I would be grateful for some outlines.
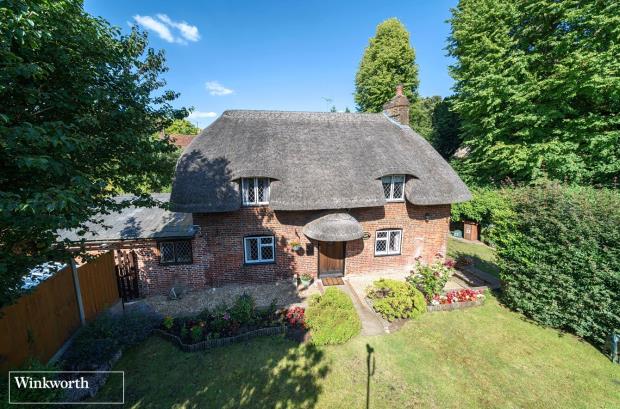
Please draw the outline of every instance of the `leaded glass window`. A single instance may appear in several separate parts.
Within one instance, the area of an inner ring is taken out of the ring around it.
[[[244,238],[244,254],[246,263],[250,263],[273,262],[275,259],[274,236],[259,236],[257,237],[248,237]]]
[[[264,205],[269,203],[269,178],[260,178],[256,177],[254,178],[242,178],[241,182],[242,188],[242,202],[244,206]]]
[[[165,241],[159,242],[160,262],[162,264],[191,264],[193,261],[191,240],[179,240],[175,241]]]
[[[382,187],[383,185],[384,196],[387,201],[402,201],[404,198],[404,185],[405,179],[404,175],[390,175],[382,178]]]
[[[402,231],[400,230],[381,230],[376,232],[375,247],[375,255],[396,255],[400,254],[401,247]]]

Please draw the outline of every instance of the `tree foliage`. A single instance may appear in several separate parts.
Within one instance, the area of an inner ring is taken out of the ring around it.
[[[510,198],[513,214],[498,229],[497,253],[503,284],[503,296],[507,305],[540,323],[572,332],[602,347],[614,329],[620,329],[620,195],[617,190],[582,187],[569,187],[546,183],[540,186],[511,190]]]
[[[170,104],[178,95],[161,89],[165,84],[159,75],[166,70],[163,53],[149,49],[146,34],[134,30],[128,35],[123,35],[104,20],[87,14],[79,0],[8,0],[0,3],[0,59],[2,66],[0,73],[0,165],[0,304],[5,304],[17,296],[21,278],[26,269],[43,261],[66,258],[66,251],[56,246],[57,230],[79,228],[96,214],[129,205],[128,200],[118,205],[111,197],[120,192],[134,193],[139,204],[154,205],[146,191],[169,183],[174,166],[167,159],[176,148],[167,141],[155,135],[175,119],[187,116],[187,111],[173,109]]]
[[[202,130],[193,124],[187,119],[176,119],[165,129],[165,133],[170,135],[171,134],[196,135]]]
[[[528,182],[544,177],[576,183],[597,183],[610,186],[620,173],[620,33],[620,2],[613,0],[579,1],[527,0],[503,1],[477,0],[461,0],[453,11],[452,28],[448,50],[457,62],[450,68],[454,78],[456,95],[454,106],[461,117],[465,142],[471,149],[470,155],[457,165],[461,175],[484,182],[506,178]]]
[[[355,80],[356,91],[354,97],[359,110],[365,112],[382,112],[384,104],[394,97],[396,87],[399,83],[404,85],[404,94],[412,104],[416,101],[419,82],[418,77],[418,68],[415,62],[415,53],[410,43],[409,33],[401,22],[395,18],[391,18],[378,25],[375,36],[371,38],[362,58]]]
[[[434,127],[433,120],[434,112],[437,105],[441,103],[442,99],[441,96],[432,96],[430,97],[420,97],[418,100],[411,104],[409,112],[410,123],[410,127],[426,139],[430,140],[432,139]]]
[[[456,222],[461,221],[474,221],[479,223],[481,228],[481,240],[488,244],[493,245],[500,239],[499,235],[504,233],[514,213],[511,206],[510,198],[513,188],[509,187],[505,187],[501,189],[495,189],[487,187],[476,187],[470,186],[470,190],[473,196],[471,200],[464,202],[451,205],[451,219]]]
[[[461,123],[459,115],[452,108],[452,97],[447,97],[435,105],[432,114],[432,125],[431,142],[434,147],[446,160],[450,159],[462,144],[462,135],[460,129]]]

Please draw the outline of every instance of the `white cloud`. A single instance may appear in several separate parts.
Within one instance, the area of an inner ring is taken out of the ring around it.
[[[168,42],[171,43],[187,44],[187,41],[195,42],[201,38],[197,27],[189,24],[184,21],[179,22],[174,21],[164,14],[156,14],[157,19],[150,16],[135,15],[134,19],[137,23],[159,35],[159,37]]]
[[[176,28],[180,31],[181,36],[187,40],[194,42],[198,41],[200,39],[200,35],[197,27],[191,25],[184,21],[176,22],[172,20],[165,14],[157,14],[157,16],[161,21],[170,26]]]
[[[168,42],[175,42],[175,38],[170,31],[167,26],[149,16],[135,15],[134,19],[137,23],[143,26],[147,29],[153,31],[159,35],[159,37]]]
[[[231,94],[235,91],[233,90],[225,87],[218,82],[216,81],[209,81],[205,83],[206,90],[207,89],[211,95],[218,96],[222,96]]]
[[[213,118],[217,116],[218,115],[214,112],[196,111],[192,111],[188,117],[188,119],[193,120],[191,119],[196,119]]]

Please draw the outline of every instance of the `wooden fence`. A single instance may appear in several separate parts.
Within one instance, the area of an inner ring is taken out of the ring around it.
[[[33,357],[43,362],[47,362],[73,334],[80,326],[80,315],[71,268],[67,267],[57,273],[37,286],[34,291],[23,296],[15,303],[2,309],[0,313],[0,372],[4,373],[8,370],[19,366],[29,357]],[[112,252],[108,252],[94,260],[77,268],[84,309],[85,319],[91,319],[118,301],[119,297],[114,266],[114,258]]]

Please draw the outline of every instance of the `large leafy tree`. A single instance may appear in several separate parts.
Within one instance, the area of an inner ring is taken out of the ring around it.
[[[431,141],[435,149],[446,159],[450,159],[461,145],[462,141],[462,136],[460,130],[460,117],[452,108],[452,103],[453,97],[447,97],[434,106],[432,117],[432,128]]]
[[[620,2],[613,0],[579,1],[528,0],[502,1],[480,0],[461,0],[453,12],[449,52],[457,60],[451,70],[456,82],[454,107],[461,117],[465,143],[472,150],[466,160],[458,164],[462,175],[484,182],[507,178],[527,182],[546,177],[584,184],[593,183],[612,185],[620,172],[620,41]]]
[[[391,18],[378,25],[375,36],[371,38],[362,58],[355,80],[356,91],[354,97],[359,110],[365,112],[381,112],[385,103],[392,99],[395,94],[396,85],[404,84],[404,93],[413,104],[417,101],[417,92],[419,83],[418,76],[418,68],[415,62],[415,53],[410,43],[409,33],[401,22],[395,18]]]
[[[433,131],[433,117],[436,106],[441,103],[442,99],[440,96],[432,96],[430,97],[420,97],[417,102],[418,103],[411,104],[409,116],[411,128],[428,140],[432,139]]]
[[[165,130],[166,134],[176,134],[193,135],[197,135],[201,129],[193,124],[187,119],[175,119]]]
[[[178,95],[160,88],[165,85],[159,75],[166,70],[163,54],[147,48],[147,36],[135,30],[124,36],[104,20],[87,14],[79,0],[5,0],[0,5],[0,157],[0,305],[5,304],[17,295],[22,276],[28,268],[43,261],[66,258],[66,251],[57,245],[57,229],[79,228],[98,213],[129,205],[128,201],[118,204],[111,199],[120,192],[133,193],[140,204],[155,205],[145,191],[168,184],[173,167],[168,159],[175,148],[165,139],[160,139],[155,133],[176,119],[187,116],[187,110],[174,110],[170,104]]]

